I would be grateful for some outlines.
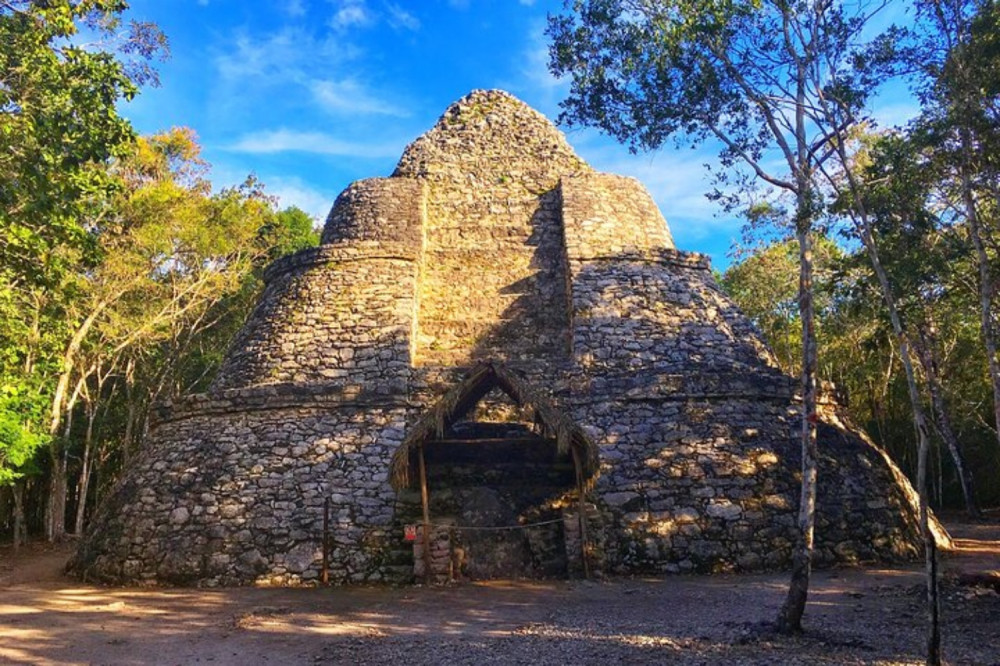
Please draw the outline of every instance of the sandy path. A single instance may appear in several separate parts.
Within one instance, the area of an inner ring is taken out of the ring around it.
[[[605,582],[519,581],[480,583],[433,589],[370,587],[311,589],[229,589],[225,590],[104,588],[65,579],[59,571],[70,550],[35,544],[14,558],[9,548],[0,548],[0,663],[55,664],[269,664],[514,663],[549,664],[670,663],[701,664],[918,664],[923,642],[922,576],[919,568],[825,570],[816,574],[807,615],[808,630],[803,637],[761,639],[747,630],[751,623],[772,618],[783,598],[786,574],[613,580]],[[945,561],[945,652],[951,663],[1000,665],[1000,593],[983,582],[992,570],[1000,574],[1000,520],[984,524],[951,524],[961,549]],[[981,582],[979,586],[958,585],[958,574]]]

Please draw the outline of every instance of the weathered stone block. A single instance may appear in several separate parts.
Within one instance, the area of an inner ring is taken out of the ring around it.
[[[330,549],[330,574],[335,583],[408,579],[424,565],[402,538],[400,522],[419,513],[419,497],[392,489],[389,470],[393,453],[423,427],[435,437],[459,423],[517,424],[550,437],[572,431],[595,460],[587,544],[577,521],[564,517],[550,535],[523,538],[551,561],[585,550],[609,570],[626,573],[754,570],[787,565],[795,532],[799,475],[797,381],[781,374],[754,326],[716,286],[706,257],[675,250],[666,223],[642,185],[631,179],[596,173],[577,156],[551,122],[505,93],[477,91],[450,107],[434,128],[407,147],[392,177],[354,183],[335,202],[319,246],[282,258],[268,268],[258,306],[236,338],[209,393],[158,405],[149,438],[118,489],[98,510],[73,564],[78,572],[118,582],[290,585],[316,581],[324,536]],[[886,455],[838,420],[836,404],[825,398],[821,405],[817,552],[822,561],[908,558],[920,552],[915,494]],[[498,494],[503,470],[545,466],[565,483],[532,508],[561,511],[575,502],[575,470],[569,453],[554,446],[544,462],[521,450],[478,476],[475,494],[431,486],[431,494],[443,504],[471,496],[464,519],[481,523],[498,508],[483,498]],[[476,393],[445,399],[479,361],[489,361],[517,379],[516,404],[506,406]],[[450,535],[435,533],[429,558],[436,577],[455,572],[456,544]],[[505,546],[492,553],[498,559],[518,550]],[[482,446],[487,438],[470,437],[469,447]],[[327,507],[328,535],[321,534]]]

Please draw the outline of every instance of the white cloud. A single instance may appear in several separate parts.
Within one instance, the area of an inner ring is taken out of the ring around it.
[[[362,158],[381,158],[398,156],[402,151],[404,142],[357,142],[344,140],[327,133],[295,130],[283,128],[275,130],[268,130],[246,134],[227,147],[229,151],[256,154],[270,154],[288,152],[296,152],[335,156],[344,156]]]
[[[533,85],[539,88],[547,90],[560,89],[568,90],[568,80],[561,80],[555,77],[549,70],[549,45],[544,22],[535,22],[531,29],[527,51],[522,54],[522,64],[521,72],[526,79]]]
[[[364,86],[354,79],[344,79],[342,80],[320,80],[312,81],[309,86],[315,100],[321,104],[325,110],[333,113],[344,114],[371,115],[384,115],[396,117],[405,117],[410,114],[407,110],[390,102],[380,99],[374,94],[366,90]]]
[[[307,213],[313,218],[317,226],[321,225],[325,219],[336,197],[335,193],[318,190],[298,178],[274,177],[262,178],[265,185],[265,189],[268,194],[277,198],[280,208],[295,206]]]
[[[516,54],[512,64],[517,77],[513,80],[500,80],[493,83],[494,87],[511,91],[527,101],[535,108],[551,119],[555,119],[559,113],[559,101],[565,98],[569,91],[569,80],[559,80],[551,74],[548,68],[548,42],[545,32],[546,24],[544,20],[534,20],[530,25],[524,47]]]
[[[705,157],[692,156],[691,151],[677,152],[665,151],[654,155],[642,156],[629,155],[618,157],[606,163],[599,159],[595,165],[602,170],[636,178],[648,188],[666,216],[690,217],[711,219],[720,209],[718,204],[707,199],[705,194],[712,189],[710,178],[704,167]]]
[[[242,34],[226,45],[226,51],[216,57],[215,62],[222,86],[216,90],[219,108],[243,109],[252,108],[256,100],[269,99],[272,105],[274,95],[301,103],[311,102],[314,109],[341,116],[353,116],[352,120],[360,120],[367,116],[406,117],[410,115],[405,105],[397,103],[390,96],[371,89],[363,80],[352,75],[337,79],[337,71],[346,71],[348,62],[352,72],[365,73],[365,66],[360,62],[361,52],[345,40],[333,36],[329,39],[318,38],[301,26],[283,28],[277,32],[259,37]]]
[[[392,28],[397,30],[404,29],[415,31],[419,29],[421,25],[420,21],[415,16],[398,5],[393,3],[387,3],[386,8],[388,15],[387,21]]]
[[[377,16],[367,7],[365,0],[342,0],[336,4],[337,8],[329,23],[331,28],[340,31],[355,27],[359,28],[368,27],[374,24]]]
[[[225,49],[214,58],[218,72],[225,82],[234,84],[241,89],[246,88],[249,79],[256,79],[255,84],[272,82],[283,85],[289,82],[301,82],[306,77],[306,71],[321,62],[325,69],[359,57],[359,51],[341,40],[327,39],[318,39],[301,26],[290,26],[266,35],[259,36],[240,33],[231,41],[220,46]]]

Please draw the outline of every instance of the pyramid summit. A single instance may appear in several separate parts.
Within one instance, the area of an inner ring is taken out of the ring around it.
[[[357,181],[336,198],[318,246],[281,259],[269,267],[257,306],[237,336],[209,392],[162,405],[138,458],[98,512],[71,565],[81,574],[110,581],[197,584],[304,584],[327,578],[335,582],[576,575],[584,572],[637,573],[753,571],[787,566],[796,536],[799,408],[795,380],[782,374],[754,326],[716,286],[706,257],[676,250],[666,222],[644,186],[633,179],[597,172],[576,155],[554,124],[503,91],[474,91],[449,107],[434,127],[407,147],[391,177]],[[908,559],[921,551],[915,494],[888,456],[840,419],[838,405],[830,398],[821,404],[817,562]]]

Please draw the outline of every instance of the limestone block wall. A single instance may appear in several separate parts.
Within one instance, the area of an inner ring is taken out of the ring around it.
[[[391,376],[405,377],[410,368],[418,276],[417,250],[403,244],[372,242],[353,242],[350,247],[328,245],[306,250],[274,264],[266,275],[267,285],[255,310],[235,340],[213,386],[213,390],[287,382],[302,384],[321,383],[351,375],[357,381],[379,382]]]
[[[403,436],[407,407],[397,400],[329,391],[308,393],[285,386],[282,392],[242,390],[171,406],[165,421],[157,424],[129,474],[95,518],[102,530],[89,533],[80,546],[73,565],[80,574],[101,580],[187,584],[298,584],[317,580],[321,571],[324,499],[331,499],[330,576],[334,582],[380,581],[391,575],[390,525],[396,496],[385,478],[389,460]]]
[[[675,247],[666,222],[646,188],[635,179],[606,173],[592,172],[563,177],[560,183],[561,207],[565,236],[566,250],[571,260],[597,256],[614,257],[626,253],[647,251]]]
[[[772,353],[766,348],[752,324],[714,284],[706,257],[670,250],[624,254],[613,258],[570,256],[572,283],[572,347],[574,360],[589,373],[610,376],[635,373],[728,372],[777,368]]]
[[[381,241],[400,243],[416,248],[422,243],[423,185],[419,180],[398,177],[394,178],[374,178],[354,182],[338,196],[327,219],[321,239],[324,245],[346,240]]]
[[[800,417],[787,394],[784,400],[730,391],[721,381],[713,394],[677,390],[670,399],[643,400],[638,396],[591,401],[574,412],[602,447],[602,473],[595,491],[607,517],[606,559],[610,570],[620,572],[705,572],[777,569],[788,566],[795,541],[799,486],[797,471],[800,462],[796,433]],[[825,422],[821,427],[816,563],[913,559],[919,552],[917,511],[882,453],[858,436]]]
[[[611,572],[748,571],[786,566],[795,537],[799,458],[796,380],[781,374],[755,328],[714,284],[706,257],[676,251],[665,222],[645,189],[634,180],[592,172],[546,119],[506,93],[477,91],[451,106],[433,129],[408,146],[392,178],[356,182],[339,197],[327,221],[322,246],[279,260],[268,269],[259,305],[237,337],[209,393],[158,406],[154,426],[132,468],[97,512],[72,566],[79,573],[109,581],[216,584],[296,584],[316,581],[321,567],[323,503],[331,504],[330,572],[333,582],[413,579],[413,545],[404,543],[399,521],[412,520],[419,507],[413,497],[396,496],[387,480],[391,455],[407,433],[481,358],[500,362],[573,418],[600,448],[601,474],[588,498],[592,553]],[[839,420],[828,404],[820,430],[821,461],[817,524],[818,562],[905,558],[918,554],[920,544],[913,491],[884,454]],[[471,415],[484,433],[531,425],[536,417],[489,393]],[[461,519],[484,502],[451,493],[458,504],[436,508]],[[561,534],[571,553],[582,551],[581,534]],[[529,547],[543,552],[561,539],[550,533]]]
[[[557,184],[563,174],[590,170],[567,144],[564,137],[542,116],[506,94],[474,92],[448,109],[434,128],[407,147],[393,177],[418,178],[426,183],[425,249],[419,299],[419,330],[415,360],[418,365],[464,364],[479,358],[507,359],[565,357],[568,350],[566,278]]]

